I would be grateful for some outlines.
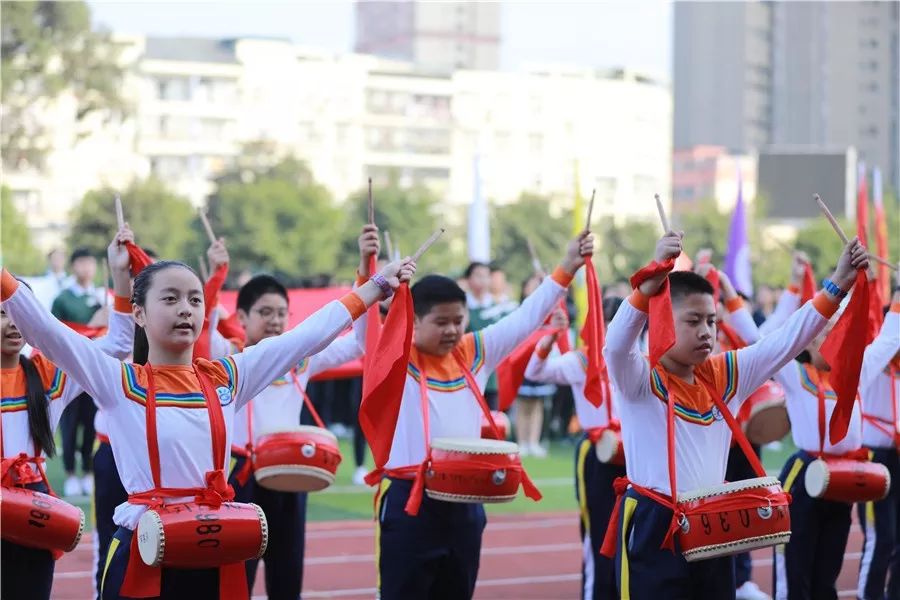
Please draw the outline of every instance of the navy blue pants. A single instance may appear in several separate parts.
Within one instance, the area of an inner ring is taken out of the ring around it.
[[[55,563],[50,551],[25,547],[2,539],[0,543],[0,598],[22,600],[49,600],[51,592]],[[26,485],[27,488],[45,493],[49,491],[43,482]]]
[[[619,517],[619,533],[617,537],[615,564],[617,575],[617,585],[623,599],[646,600],[729,600],[735,598],[734,562],[731,557],[716,558],[688,563],[682,555],[676,537],[675,552],[661,548],[672,518],[672,511],[652,500],[641,496],[632,489],[628,489],[623,499]]]
[[[161,575],[161,594],[153,600],[219,600],[219,569],[177,569],[163,568]],[[119,594],[130,555],[130,545],[133,534],[132,530],[120,527],[113,536],[107,557],[101,589],[101,600],[129,600]],[[135,560],[141,561],[140,556],[135,556]]]
[[[94,493],[95,546],[96,552],[95,563],[95,576],[96,592],[98,599],[102,580],[103,569],[111,540],[118,528],[113,521],[114,510],[119,505],[127,501],[128,495],[121,482],[109,443],[100,441],[94,454],[93,463],[95,483]]]
[[[478,573],[482,536],[486,521],[483,505],[445,502],[431,499],[424,494],[418,515],[414,517],[406,514],[404,508],[408,499],[412,481],[387,478],[381,482],[381,494],[377,505],[376,548],[376,566],[381,600],[464,600],[472,597]]]
[[[617,598],[616,574],[614,561],[599,554],[616,500],[613,483],[616,478],[625,476],[625,468],[600,462],[597,458],[594,445],[585,434],[576,446],[575,474],[576,478],[576,497],[578,501],[580,514],[580,529],[582,544],[582,586],[581,597],[585,600],[603,600]]]
[[[59,427],[62,439],[62,451],[64,467],[67,473],[76,473],[76,446],[81,457],[82,470],[83,474],[91,474],[93,449],[95,438],[94,419],[97,409],[92,398],[86,393],[82,393],[65,408],[60,418]],[[77,441],[77,434],[79,427],[81,431],[81,441]]]
[[[815,458],[801,450],[789,458],[779,478],[784,489],[792,495],[790,510],[792,535],[789,543],[775,547],[774,577],[775,597],[793,600],[833,600],[837,598],[836,584],[843,562],[851,521],[851,504],[811,498],[806,492],[805,483],[806,466]]]
[[[871,460],[885,465],[890,472],[892,485],[888,496],[879,502],[858,503],[859,520],[864,534],[863,554],[860,564],[859,583],[857,593],[858,598],[865,600],[900,599],[900,488],[900,459],[896,448],[871,448]]]
[[[305,540],[305,530],[307,493],[278,492],[267,489],[257,484],[252,476],[243,486],[237,482],[234,475],[239,471],[247,459],[242,457],[232,456],[234,464],[229,481],[235,489],[235,502],[254,502],[261,507],[267,519],[269,535],[268,546],[262,558],[264,563],[266,591],[269,600],[297,600],[301,597]],[[246,565],[248,586],[251,593],[254,586],[259,560],[247,560]]]
[[[744,453],[739,445],[735,444],[730,448],[726,470],[726,481],[733,482],[757,477]],[[738,588],[752,579],[752,560],[749,551],[734,555],[735,569],[735,583]],[[753,445],[753,449],[757,456],[760,456],[761,446]]]

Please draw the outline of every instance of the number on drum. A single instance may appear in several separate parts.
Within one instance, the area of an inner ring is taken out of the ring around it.
[[[220,533],[222,526],[218,524],[213,524],[211,525],[201,525],[196,528],[197,535],[210,535]]]
[[[723,532],[728,532],[730,529],[730,525],[728,522],[728,512],[720,512],[719,515],[720,525]]]
[[[220,540],[213,538],[208,538],[198,541],[197,545],[202,548],[218,548],[220,545]]]
[[[750,524],[750,514],[748,509],[740,509],[738,512],[741,524],[746,528],[749,528]]]
[[[702,514],[700,518],[704,531],[705,535],[710,535],[712,531],[711,527],[711,523],[710,523],[708,514]]]

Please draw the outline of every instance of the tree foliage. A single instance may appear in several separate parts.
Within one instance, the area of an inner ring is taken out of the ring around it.
[[[197,216],[188,200],[171,192],[161,181],[152,178],[133,182],[121,195],[125,218],[134,230],[137,244],[156,252],[162,259],[186,260],[195,246],[196,231],[192,225]],[[72,226],[69,237],[69,247],[86,247],[100,256],[104,252],[116,230],[116,220],[114,200],[116,190],[105,188],[90,191],[85,195],[80,204],[73,209]]]
[[[38,165],[50,145],[41,121],[43,111],[64,92],[69,91],[76,102],[75,119],[80,122],[89,114],[101,111],[109,114],[124,110],[125,104],[120,93],[123,70],[118,61],[118,51],[107,32],[91,30],[89,6],[83,1],[60,2],[42,1],[38,2],[0,2],[0,78],[3,82],[0,100],[3,106],[3,118],[0,124],[0,141],[4,163],[11,166]]]
[[[19,274],[37,274],[43,269],[43,259],[40,253],[33,245],[25,217],[14,205],[10,191],[7,187],[3,186],[0,190],[0,263],[12,272]]]

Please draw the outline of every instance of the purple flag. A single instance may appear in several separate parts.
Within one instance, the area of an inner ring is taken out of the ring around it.
[[[737,179],[738,186],[737,195],[737,200],[730,224],[724,270],[732,282],[736,290],[748,296],[752,296],[753,291],[749,241],[747,235],[745,209],[742,194],[742,182],[740,169],[738,166]]]

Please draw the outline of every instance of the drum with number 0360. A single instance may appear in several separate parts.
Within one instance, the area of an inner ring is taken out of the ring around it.
[[[20,487],[1,487],[0,492],[0,536],[3,540],[27,547],[44,550],[68,552],[74,550],[81,538],[84,530],[85,518],[82,510],[60,499],[38,491]]]
[[[507,414],[501,411],[491,411],[491,414],[503,441],[507,438],[511,429],[511,424]],[[485,415],[482,414],[481,421],[481,437],[485,439],[496,439],[490,424]]]
[[[679,542],[683,556],[688,562],[729,555],[788,542],[791,534],[789,506],[779,482],[776,478],[764,477],[723,484],[678,495],[678,506],[683,511],[678,532]]]
[[[190,502],[173,504],[149,510],[141,517],[135,534],[138,538],[138,549],[143,562],[151,567],[196,568],[212,568],[227,564],[260,558],[266,550],[269,535],[267,521],[262,509],[257,504],[225,502],[218,509]]]
[[[828,457],[824,459],[818,458],[807,465],[805,476],[805,488],[810,497],[839,502],[855,503],[881,500],[887,496],[890,490],[891,482],[890,473],[884,465],[870,461]]]
[[[604,428],[595,442],[595,452],[598,460],[602,463],[623,466],[625,463],[624,449],[620,431],[612,428]]]
[[[432,460],[425,477],[425,492],[431,498],[444,501],[466,503],[499,503],[512,501],[516,497],[522,478],[522,468],[517,444],[505,441],[465,438],[436,438],[431,442]]]
[[[254,476],[259,485],[271,490],[290,492],[307,492],[318,491],[328,487],[334,482],[337,469],[342,459],[337,439],[329,430],[314,426],[298,426],[291,429],[268,433],[260,436],[254,448],[253,457]]]
[[[790,423],[786,407],[784,389],[777,383],[770,380],[765,383],[748,397],[741,407],[738,416],[738,421],[743,425],[743,429],[750,442],[757,445],[762,445],[783,439],[790,431]]]

